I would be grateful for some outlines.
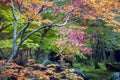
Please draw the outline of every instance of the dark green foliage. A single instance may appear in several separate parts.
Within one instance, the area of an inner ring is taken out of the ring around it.
[[[70,1],[71,0],[53,0],[57,5],[58,6],[62,6],[66,4],[66,3]]]
[[[90,73],[86,74],[89,80],[101,80],[98,75]]]
[[[107,23],[100,19],[96,20],[92,20],[90,21],[85,25],[88,25],[90,27],[100,27],[106,24]]]
[[[107,64],[106,62],[106,66],[107,70],[112,71],[120,72],[120,64],[118,63],[112,63],[108,62]]]

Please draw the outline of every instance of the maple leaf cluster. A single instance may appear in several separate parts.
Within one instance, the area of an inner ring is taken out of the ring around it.
[[[48,20],[44,19],[46,20],[42,19],[42,14],[44,11],[45,10],[49,8],[52,8],[53,4],[53,2],[40,0],[33,0],[35,1],[31,0],[14,0],[13,3],[14,7],[18,9],[18,14],[19,14],[25,18],[27,22],[28,21],[29,21],[33,20],[31,21],[35,20],[38,21],[42,23],[51,23],[51,20],[50,20],[46,19]],[[7,0],[2,0],[1,3],[3,5],[8,6],[6,7],[11,7],[12,3],[11,3]]]
[[[40,69],[38,70],[34,69],[35,67],[40,68],[44,67],[40,65],[42,64],[35,63],[34,59],[29,59],[28,62],[29,63],[25,66],[21,66],[14,63],[14,62],[8,64],[10,65],[4,66],[4,65],[6,62],[6,60],[0,60],[0,78],[4,80],[4,79],[9,78],[10,78],[10,79],[14,77],[14,79],[19,80],[31,80],[38,79],[47,80],[62,79],[66,79],[71,78],[69,79],[74,79],[79,80],[77,79],[81,80],[84,80],[82,76],[81,78],[81,76],[76,74],[73,69],[68,69],[64,67],[66,66],[61,67],[62,71],[61,72],[57,72],[57,71],[56,67],[60,67],[60,65],[58,64],[51,64],[47,65],[46,69],[42,69],[44,70]]]
[[[76,52],[78,49],[81,53],[86,54],[91,54],[92,53],[92,49],[88,47],[85,43],[85,38],[87,37],[85,33],[83,31],[75,29],[63,28],[59,28],[58,31],[59,36],[60,35],[62,39],[58,39],[55,43],[57,46],[57,48],[58,46],[60,50],[65,50],[67,47],[71,49],[68,49],[68,52]]]
[[[1,74],[0,74],[3,79],[8,78],[14,77],[15,78],[18,80],[33,80],[34,78],[35,77],[47,80],[49,80],[49,77],[45,75],[45,73],[39,70],[34,70],[33,67],[37,67],[35,66],[41,67],[40,64],[38,64],[34,63],[34,60],[33,59],[28,61],[29,65],[23,66],[21,66],[13,62],[10,63],[6,66],[5,67],[6,61],[4,60],[0,60],[0,67],[1,71],[0,69]]]
[[[114,17],[119,16],[118,14],[120,10],[120,2],[117,0],[71,0],[71,2],[64,6],[64,10],[65,12],[63,13],[70,11],[72,9],[73,9],[71,17],[71,19],[77,18],[84,19],[92,19],[96,20],[97,19],[101,19],[105,21],[105,22],[109,22],[107,23],[113,25],[117,26],[120,25],[119,22],[114,20]]]

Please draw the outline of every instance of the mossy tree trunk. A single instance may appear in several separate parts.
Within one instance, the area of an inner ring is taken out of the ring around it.
[[[114,52],[115,54],[114,49],[112,49],[111,53],[110,51],[109,61],[112,63],[116,62],[115,61]]]
[[[101,59],[102,57],[102,53],[101,55],[102,51],[102,44],[100,43],[102,43],[100,35],[96,35],[95,38],[95,42],[92,46],[94,52],[93,57],[93,58],[95,69],[99,69],[100,67],[98,63]]]

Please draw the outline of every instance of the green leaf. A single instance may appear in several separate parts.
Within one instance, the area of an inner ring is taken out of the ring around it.
[[[11,50],[12,46],[12,39],[7,39],[9,40],[0,40],[0,48],[10,48]]]
[[[77,54],[80,58],[85,59],[87,58],[78,50],[76,52],[76,56]]]

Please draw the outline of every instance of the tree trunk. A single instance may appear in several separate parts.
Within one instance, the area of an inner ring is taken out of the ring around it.
[[[37,50],[35,50],[35,57],[37,58],[35,58],[38,62],[40,55],[40,48],[37,48]]]
[[[99,69],[100,67],[98,63],[100,61],[101,57],[101,50],[100,46],[101,48],[100,42],[101,44],[101,40],[100,36],[96,36],[95,39],[96,37],[96,42],[97,43],[93,44],[92,48],[93,47],[94,54],[91,56],[93,56],[93,60],[95,68],[95,69]]]
[[[103,55],[103,62],[106,63],[106,57],[105,48],[103,46],[103,53],[102,51]]]
[[[92,57],[93,55],[93,60],[95,69],[100,69],[100,67],[98,63],[99,62],[96,56],[96,55],[93,54]]]
[[[33,58],[32,53],[32,49],[30,48],[29,52],[30,58]]]
[[[100,69],[100,67],[98,63],[99,62],[95,60],[94,64],[95,68],[96,69]]]
[[[114,54],[114,50],[110,52],[110,56],[109,59],[111,63],[114,63],[115,61]]]

